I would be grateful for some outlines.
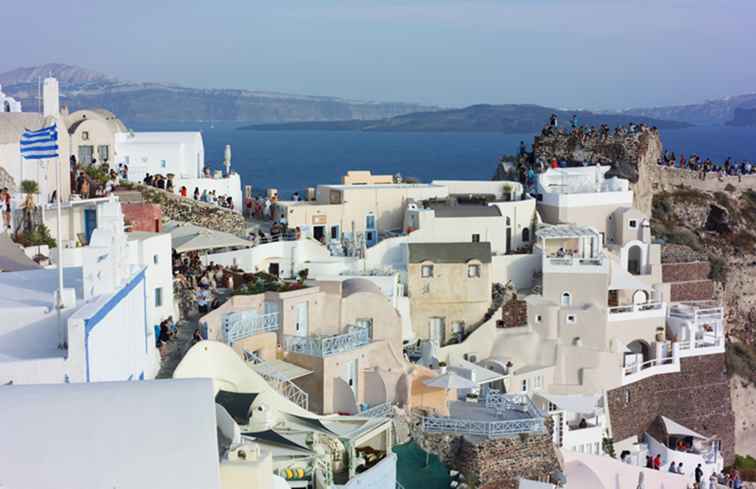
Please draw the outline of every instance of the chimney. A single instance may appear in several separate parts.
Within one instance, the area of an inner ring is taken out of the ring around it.
[[[58,80],[52,77],[44,78],[43,89],[43,117],[58,117],[60,113],[59,86]]]

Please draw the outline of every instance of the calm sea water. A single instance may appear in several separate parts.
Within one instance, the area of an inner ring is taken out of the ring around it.
[[[516,153],[520,141],[532,142],[534,134],[467,133],[390,133],[349,131],[239,131],[234,124],[216,124],[212,128],[206,123],[156,123],[132,125],[135,130],[199,130],[203,132],[206,160],[212,167],[221,168],[225,144],[232,144],[232,167],[241,174],[243,183],[252,185],[256,193],[268,187],[276,187],[284,197],[319,183],[338,183],[348,169],[368,169],[381,174],[400,174],[417,178],[422,181],[437,179],[489,179],[494,174],[499,155]],[[756,128],[694,127],[686,129],[663,131],[662,136],[665,148],[688,155],[694,152],[717,161],[727,158],[756,160]]]

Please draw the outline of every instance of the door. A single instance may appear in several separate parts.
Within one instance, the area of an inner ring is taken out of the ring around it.
[[[313,236],[315,240],[319,241],[323,240],[324,236],[324,226],[320,225],[318,226],[314,226],[313,231]]]
[[[79,163],[83,165],[90,165],[94,156],[94,146],[90,145],[79,145]]]
[[[345,362],[344,369],[344,374],[343,378],[345,382],[349,385],[356,401],[358,399],[357,395],[358,367],[358,359],[355,359]]]
[[[84,209],[84,225],[85,237],[87,244],[90,242],[92,234],[94,230],[97,226],[97,218],[96,209]]]
[[[437,346],[442,346],[445,342],[445,323],[444,318],[431,318],[430,323],[430,341]]]
[[[512,232],[511,227],[507,227],[506,230],[506,254],[510,254],[511,250]]]
[[[297,336],[306,337],[308,336],[308,302],[304,302],[296,305],[296,330],[295,332]]]
[[[277,277],[279,276],[280,271],[280,267],[278,263],[270,263],[268,269],[268,273]]]

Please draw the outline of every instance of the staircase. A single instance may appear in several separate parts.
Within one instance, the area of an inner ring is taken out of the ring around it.
[[[270,373],[259,373],[270,386],[284,397],[295,404],[308,411],[309,400],[308,394],[281,374],[274,370]],[[243,356],[245,361],[254,364],[267,363],[255,354],[247,350],[243,350]]]

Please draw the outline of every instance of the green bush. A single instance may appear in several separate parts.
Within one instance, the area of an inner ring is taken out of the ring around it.
[[[37,182],[33,180],[23,180],[21,183],[21,189],[22,193],[27,194],[35,194],[39,193],[39,186]]]
[[[727,261],[720,257],[712,256],[709,257],[710,267],[710,273],[709,278],[713,280],[722,284],[726,284],[727,277],[729,270],[728,266]]]
[[[110,178],[109,173],[109,168],[106,163],[101,165],[92,165],[86,166],[84,170],[87,175],[95,182],[101,185],[105,185]]]
[[[15,241],[25,247],[47,245],[51,248],[55,248],[57,245],[56,241],[52,238],[48,229],[45,225],[38,225],[29,233],[20,233],[15,237]]]

